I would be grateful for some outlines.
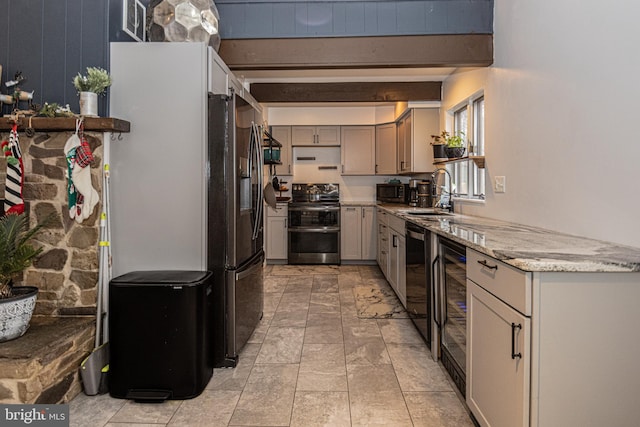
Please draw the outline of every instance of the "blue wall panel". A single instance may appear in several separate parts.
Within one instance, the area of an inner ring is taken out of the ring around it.
[[[274,1],[260,0],[217,0],[216,4],[221,16],[221,35],[222,39],[245,38],[299,37],[334,37],[399,35],[493,33],[493,0],[403,0],[399,1],[385,0],[281,0]],[[245,17],[250,15],[252,10],[261,11],[263,20],[268,21],[272,16],[274,24],[270,29],[266,22],[254,25],[241,31]],[[238,10],[245,10],[244,14]]]
[[[34,102],[38,104],[57,102],[62,105],[69,104],[74,111],[79,111],[77,93],[71,82],[73,77],[79,72],[84,73],[86,66],[108,67],[108,42],[109,2],[93,0],[0,0],[0,62],[3,66],[2,81],[2,93],[9,93],[3,82],[12,79],[16,70],[21,70],[28,80],[20,88],[26,91],[35,91]],[[101,97],[101,113],[106,113],[106,100]],[[2,113],[8,113],[11,106],[2,106]],[[26,103],[20,103],[21,108],[26,107]]]

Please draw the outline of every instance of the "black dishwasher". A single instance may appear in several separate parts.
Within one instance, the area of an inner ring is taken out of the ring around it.
[[[430,249],[430,232],[416,225],[406,222],[405,232],[406,242],[406,294],[407,310],[413,322],[425,341],[428,347],[431,348],[431,289],[432,283],[430,271],[427,267],[431,258]]]

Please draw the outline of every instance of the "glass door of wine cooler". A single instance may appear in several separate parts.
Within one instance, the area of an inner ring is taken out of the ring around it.
[[[442,358],[443,364],[461,390],[464,395],[464,387],[466,368],[466,317],[467,313],[466,300],[466,251],[464,247],[452,241],[441,239],[440,245],[442,290],[442,319],[441,342]]]

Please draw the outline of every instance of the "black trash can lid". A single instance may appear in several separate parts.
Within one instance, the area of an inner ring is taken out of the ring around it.
[[[183,285],[196,284],[202,282],[208,278],[212,273],[208,271],[174,270],[156,270],[152,271],[136,271],[127,273],[111,280],[110,284],[135,284],[142,285],[146,284],[153,285]]]

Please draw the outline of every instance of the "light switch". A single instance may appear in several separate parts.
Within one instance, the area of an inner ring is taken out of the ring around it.
[[[506,191],[506,177],[504,176],[495,176],[494,179],[494,192],[497,193],[505,193]]]

